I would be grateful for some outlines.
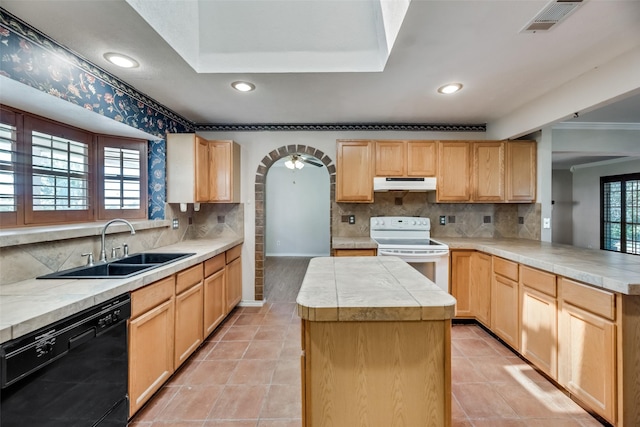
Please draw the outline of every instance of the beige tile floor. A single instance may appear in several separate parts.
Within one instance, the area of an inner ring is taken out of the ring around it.
[[[299,364],[300,322],[295,312],[295,304],[288,302],[267,303],[261,308],[237,308],[224,323],[203,345],[130,423],[130,427],[158,427],[162,426],[191,427],[301,427],[300,377]],[[454,325],[452,335],[452,411],[454,427],[470,426],[565,427],[588,427],[601,425],[547,380],[481,328],[473,325]]]

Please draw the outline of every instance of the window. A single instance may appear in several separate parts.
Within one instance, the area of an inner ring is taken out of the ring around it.
[[[146,142],[135,141],[105,136],[98,136],[98,143],[99,156],[98,163],[103,175],[98,185],[98,191],[104,203],[99,207],[99,219],[125,218],[140,218],[146,216],[146,203],[142,202],[147,200],[147,176],[146,172],[147,146]]]
[[[606,177],[601,177],[601,249],[626,253],[640,255],[640,173]]]
[[[4,227],[93,221],[120,217],[130,219],[147,217],[147,142],[143,140],[99,135],[28,114],[2,107],[0,121],[0,225]]]

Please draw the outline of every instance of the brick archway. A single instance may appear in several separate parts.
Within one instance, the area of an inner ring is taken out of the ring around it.
[[[335,188],[336,168],[331,158],[321,151],[312,147],[304,145],[288,145],[277,148],[264,157],[257,169],[255,179],[255,287],[255,300],[264,300],[264,277],[265,255],[265,228],[266,224],[265,209],[265,194],[266,176],[269,169],[276,161],[289,155],[298,153],[303,154],[307,154],[318,159],[324,164],[328,171],[330,180],[330,201],[335,200]],[[330,218],[333,218],[333,205],[331,202],[330,207]],[[330,221],[330,240],[332,233],[332,221]]]

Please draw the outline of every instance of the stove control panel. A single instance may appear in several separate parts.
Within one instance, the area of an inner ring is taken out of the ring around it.
[[[430,219],[421,217],[372,217],[370,220],[370,225],[372,230],[405,230],[426,231],[430,231]]]

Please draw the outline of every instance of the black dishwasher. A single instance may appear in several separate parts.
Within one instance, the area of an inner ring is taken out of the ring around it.
[[[0,345],[1,368],[0,373],[0,427],[24,426],[73,427],[126,427],[129,408],[127,389],[128,367],[127,344],[127,320],[130,316],[130,296],[125,294],[68,317],[29,334]]]

